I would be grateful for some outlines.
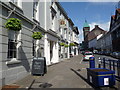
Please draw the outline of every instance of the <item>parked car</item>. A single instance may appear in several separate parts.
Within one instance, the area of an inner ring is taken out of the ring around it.
[[[83,60],[89,60],[90,57],[94,57],[93,53],[91,52],[85,52],[83,56]]]
[[[98,50],[93,50],[94,55],[95,54],[98,54]]]
[[[116,52],[115,57],[116,58],[120,59],[120,52]]]
[[[117,54],[117,52],[113,52],[112,51],[111,56],[116,58]]]
[[[111,51],[106,51],[105,55],[110,55],[111,53]]]
[[[85,51],[81,51],[81,54],[84,54]]]
[[[102,55],[103,53],[103,51],[99,51],[98,55],[99,54]]]
[[[120,52],[118,52],[118,54],[117,58],[120,59]]]

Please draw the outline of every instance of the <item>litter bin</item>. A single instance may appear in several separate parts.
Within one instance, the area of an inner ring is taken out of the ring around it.
[[[115,71],[109,70],[110,69],[100,68],[87,68],[87,77],[88,81],[94,85],[95,87],[106,86],[110,86],[110,87],[115,85]]]
[[[95,58],[94,57],[90,57],[89,60],[89,68],[95,68]]]
[[[35,57],[33,58],[32,67],[32,75],[43,75],[47,72],[46,61],[45,57]]]

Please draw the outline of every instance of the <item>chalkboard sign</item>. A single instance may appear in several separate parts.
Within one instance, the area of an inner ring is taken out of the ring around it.
[[[35,57],[33,58],[32,67],[32,74],[35,75],[43,75],[47,72],[46,67],[46,61],[45,57]]]

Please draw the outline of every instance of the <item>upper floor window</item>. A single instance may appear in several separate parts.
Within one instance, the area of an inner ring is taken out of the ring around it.
[[[67,34],[67,28],[64,28],[64,33]]]
[[[38,7],[38,2],[33,2],[33,16],[36,20],[37,17]]]
[[[51,5],[51,16],[53,21],[55,17],[57,12],[55,10]]]

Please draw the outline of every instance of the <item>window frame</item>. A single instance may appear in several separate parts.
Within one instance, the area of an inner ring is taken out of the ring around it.
[[[18,34],[17,33],[18,31],[9,30],[8,33],[8,48],[7,57],[8,59],[17,58],[17,51],[18,53],[17,46],[18,42],[17,41]],[[10,36],[14,36],[12,38],[12,40]],[[10,45],[13,44],[12,46]]]

